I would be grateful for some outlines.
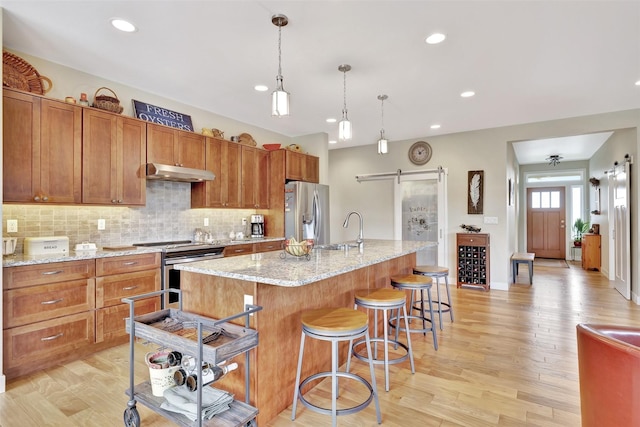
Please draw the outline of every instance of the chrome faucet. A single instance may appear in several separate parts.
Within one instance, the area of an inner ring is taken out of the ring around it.
[[[363,220],[362,216],[359,212],[355,211],[351,211],[347,216],[343,224],[343,228],[347,228],[349,223],[349,220],[352,214],[356,214],[359,218],[359,233],[356,242],[361,250],[362,248],[364,243],[363,232]]]

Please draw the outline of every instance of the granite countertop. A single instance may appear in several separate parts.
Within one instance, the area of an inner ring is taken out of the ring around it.
[[[3,257],[3,267],[8,267],[43,264],[70,261],[83,260],[130,255],[135,255],[152,252],[161,252],[161,248],[145,247],[138,247],[135,249],[113,250],[106,251],[102,250],[90,251],[83,251],[77,252],[71,249],[68,254],[57,254],[39,255],[30,256],[22,254],[16,254]],[[230,246],[251,243],[255,243],[284,240],[283,236],[278,238],[247,239],[239,240],[222,240],[215,242],[221,246]]]
[[[330,250],[314,248],[308,260],[304,257],[294,257],[281,251],[277,251],[224,258],[178,265],[176,269],[215,276],[258,282],[287,287],[294,287],[304,285],[412,253],[438,244],[434,242],[403,241],[387,240],[370,240],[366,239],[364,245],[364,249],[361,254],[356,246],[347,250]]]

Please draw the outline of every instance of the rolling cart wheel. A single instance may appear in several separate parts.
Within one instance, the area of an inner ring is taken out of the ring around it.
[[[135,406],[125,409],[123,416],[124,422],[125,427],[140,427],[140,417],[136,407]]]

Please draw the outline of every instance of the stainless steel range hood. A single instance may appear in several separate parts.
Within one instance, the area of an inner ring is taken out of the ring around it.
[[[178,181],[181,182],[196,182],[211,181],[215,179],[215,175],[211,171],[184,167],[153,163],[146,163],[146,179],[151,180]]]

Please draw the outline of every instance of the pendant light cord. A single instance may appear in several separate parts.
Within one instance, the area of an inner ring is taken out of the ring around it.
[[[278,78],[282,79],[281,78],[281,34],[281,30],[282,26],[280,25],[278,25],[279,32],[278,43]]]
[[[343,71],[343,118],[346,118],[347,116],[346,97],[346,72],[348,70]]]

